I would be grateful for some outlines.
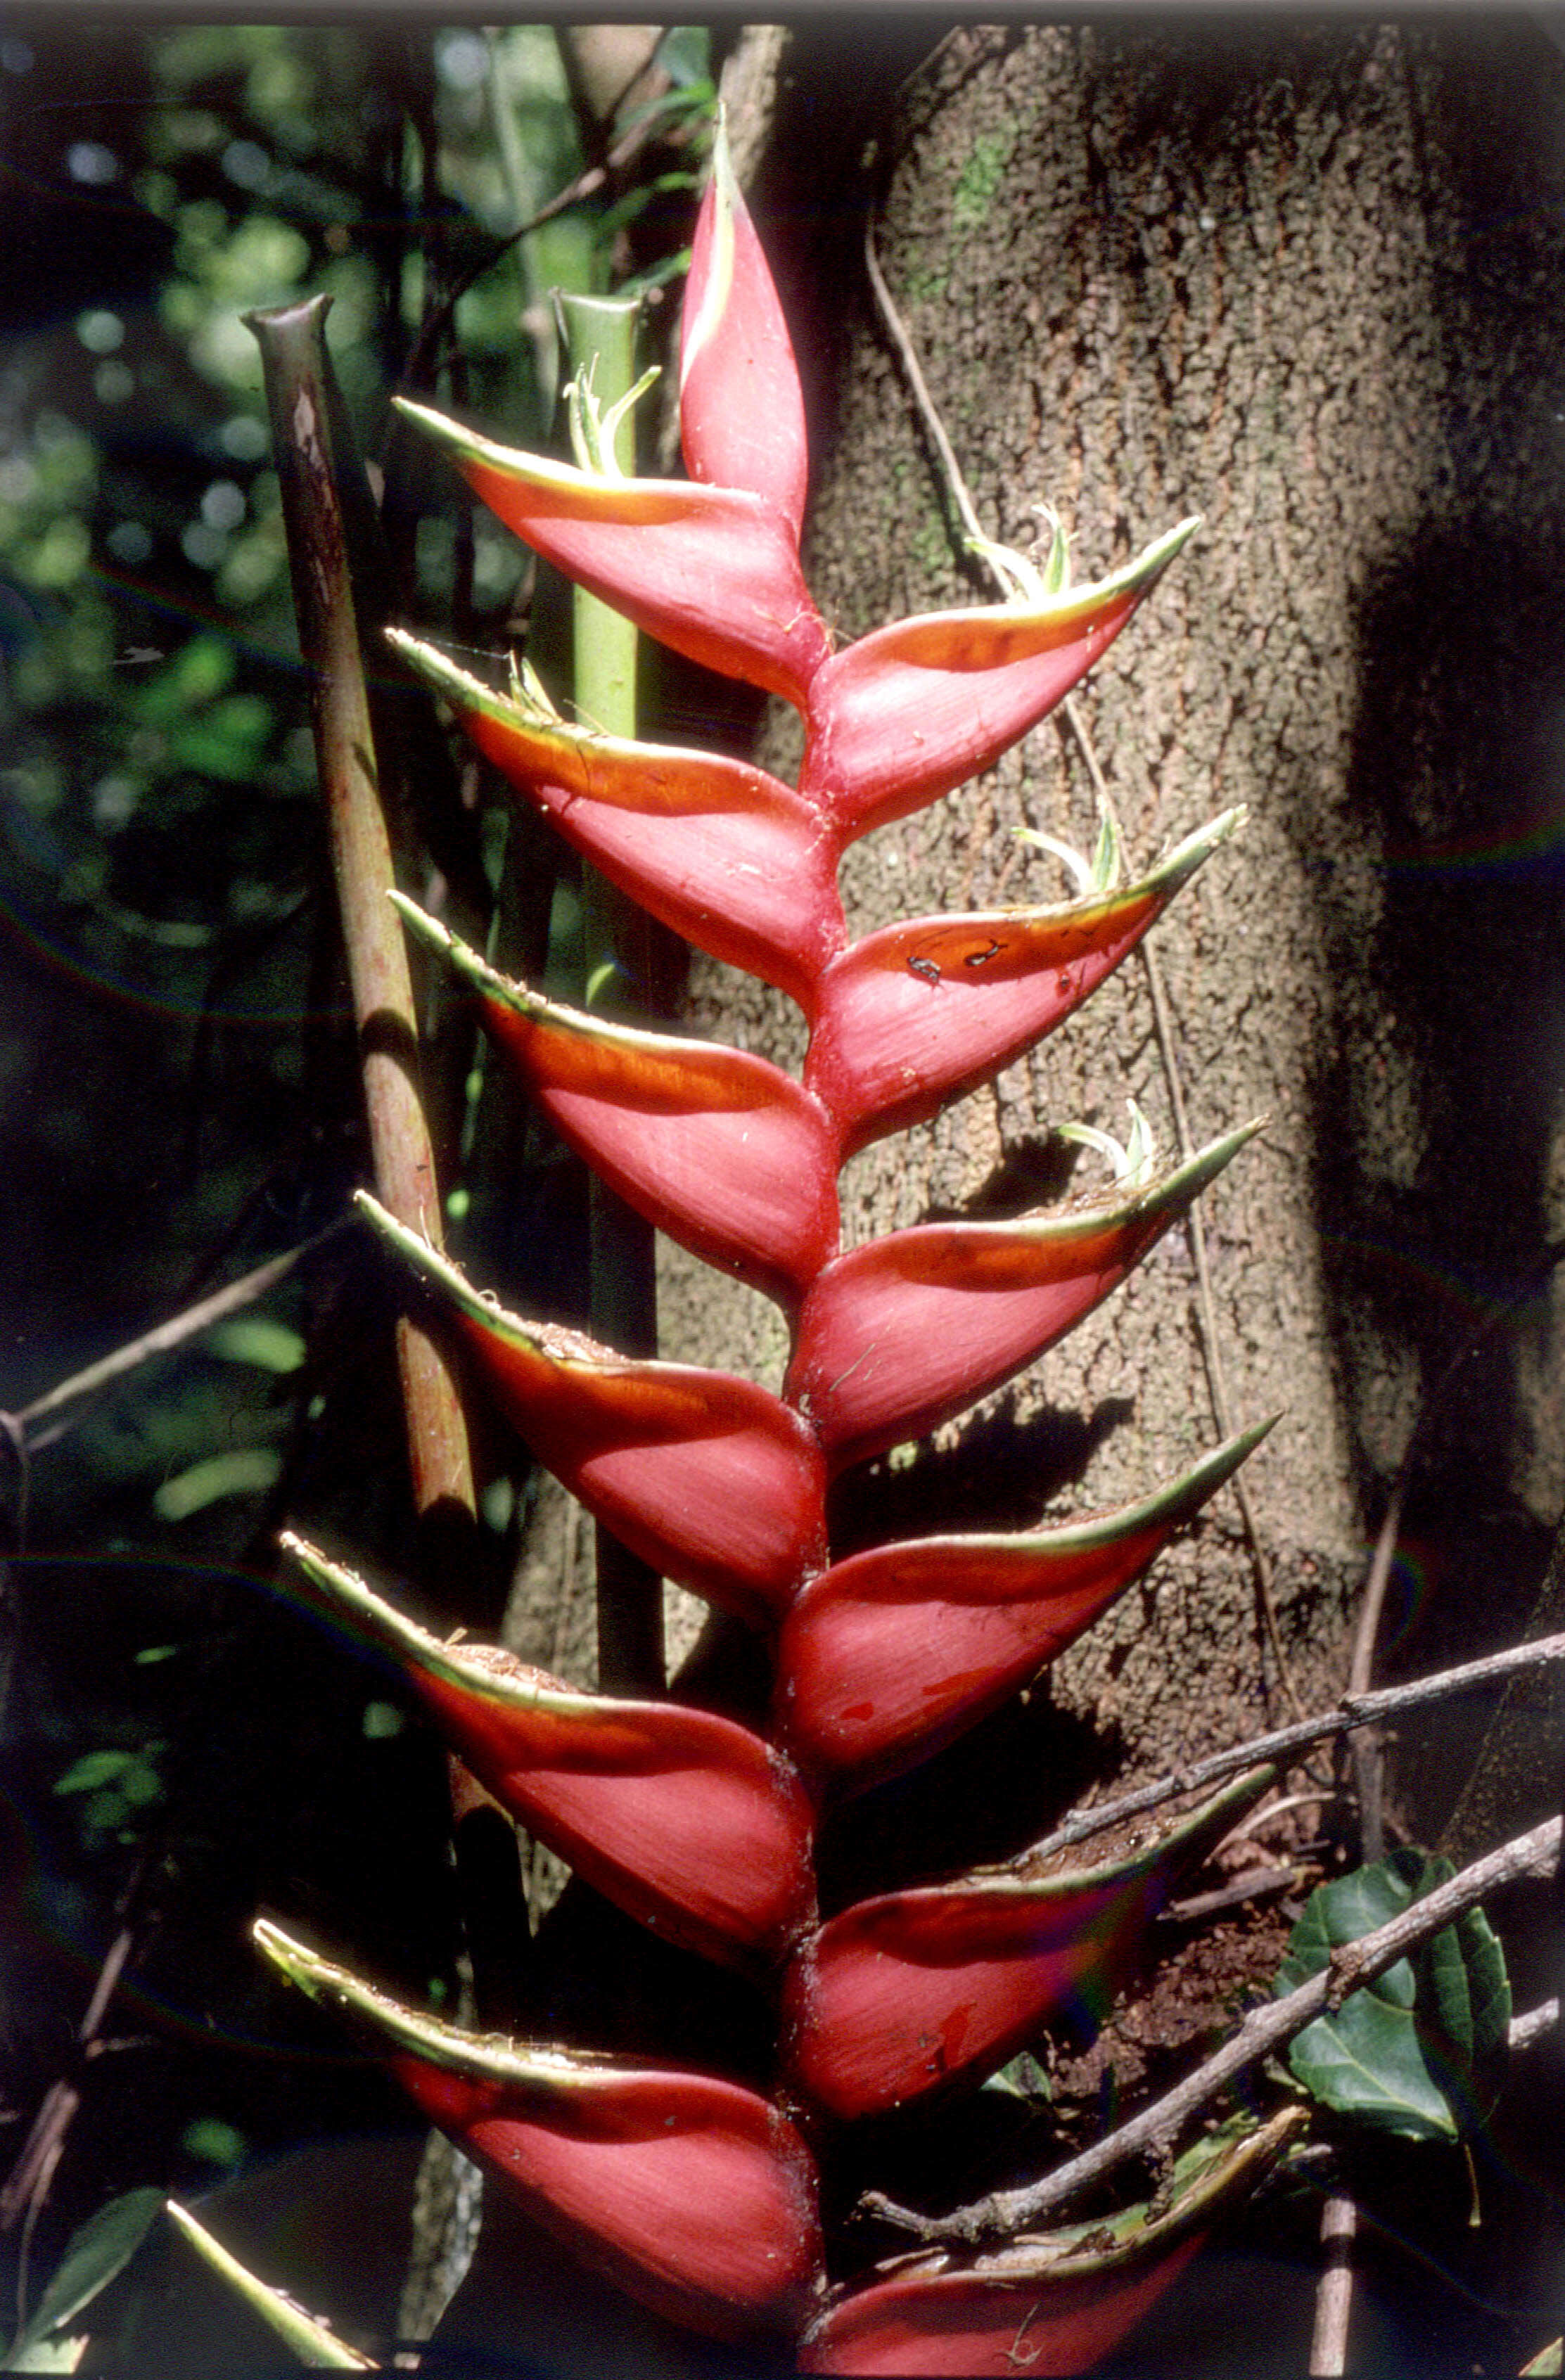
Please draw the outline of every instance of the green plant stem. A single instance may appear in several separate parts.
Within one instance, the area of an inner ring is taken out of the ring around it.
[[[589,1188],[590,1324],[594,1336],[629,1355],[652,1356],[657,1350],[654,1230],[594,1174]],[[666,1682],[661,1585],[658,1573],[599,1524],[596,1532],[599,1684],[607,1692],[661,1694]],[[574,696],[578,719],[611,735],[634,738],[637,725],[637,632],[630,622],[579,587],[573,593]],[[605,411],[633,386],[639,302],[562,293],[558,301],[562,346],[571,373],[591,372],[593,392]],[[633,1008],[625,988],[646,973],[646,927],[638,910],[592,868],[583,868],[583,914],[588,1002],[625,1013]],[[634,469],[634,426],[628,413],[617,426],[613,452],[622,470]]]
[[[419,1083],[416,1012],[402,929],[387,899],[394,876],[354,602],[343,479],[353,459],[340,452],[343,415],[322,334],[330,298],[321,296],[245,318],[260,343],[280,482],[301,650],[309,674],[313,732],[347,958],[377,1193],[389,1210],[438,1246],[443,1244],[441,1201]],[[419,1321],[404,1316],[395,1334],[415,1504],[421,1520],[445,1512],[471,1520],[476,1509],[467,1427],[457,1386],[444,1352]]]

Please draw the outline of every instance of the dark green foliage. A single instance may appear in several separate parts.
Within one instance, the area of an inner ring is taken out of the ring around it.
[[[1296,2080],[1321,2104],[1353,2122],[1409,2137],[1454,2140],[1486,2112],[1510,2016],[1510,1993],[1501,1948],[1482,1911],[1473,1909],[1411,1959],[1401,1960],[1375,1982],[1352,1993],[1337,2013],[1320,2018],[1295,2037],[1289,2058]],[[1275,1986],[1280,1997],[1326,1967],[1332,1952],[1387,1923],[1455,1874],[1450,1862],[1403,1849],[1374,1866],[1359,1869],[1314,1891],[1294,1931]]]

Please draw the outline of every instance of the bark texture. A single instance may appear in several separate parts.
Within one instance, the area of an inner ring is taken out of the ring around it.
[[[826,103],[808,27],[795,36],[758,209],[795,317],[819,438],[808,571],[842,640],[894,615],[989,594],[956,552],[936,465],[857,261],[863,206],[878,202],[882,264],[990,535],[1026,547],[1047,501],[1071,529],[1078,577],[1097,576],[1190,511],[1207,525],[1080,696],[1137,866],[1227,804],[1250,804],[1251,826],[1181,899],[1157,936],[1195,1140],[1264,1111],[1268,1129],[1203,1202],[1234,1424],[1285,1412],[1250,1471],[1296,1685],[1309,1700],[1339,1691],[1369,1539],[1415,1423],[1451,1357],[1538,1269],[1565,1198],[1559,1097],[1561,626],[1565,626],[1565,61],[1532,21],[1487,15],[1366,30],[1341,23],[957,28],[901,89],[865,176],[823,188]],[[910,1459],[878,1464],[843,1497],[843,1537],[1076,1510],[1136,1495],[1215,1439],[1186,1238],[1176,1232],[1111,1305],[1029,1375]],[[1558,1304],[1546,1288],[1496,1323],[1425,1424],[1407,1563],[1387,1622],[1379,1676],[1519,1633],[1565,1493]],[[1057,1763],[1062,1794],[1090,1770],[1158,1766],[1260,1724],[1278,1697],[1256,1623],[1254,1568],[1229,1497],[1052,1675],[1047,1713],[1011,1728],[1016,1763]],[[855,1160],[843,1185],[854,1241],[960,1206],[1014,1210],[1056,1196],[1067,1172],[1052,1126],[1072,1116],[1121,1131],[1133,1094],[1172,1146],[1168,1085],[1142,967],[1134,960],[1074,1024],[987,1091]],[[1079,760],[1052,721],[984,780],[858,847],[843,877],[855,928],[928,910],[1061,896],[1055,864],[1014,840],[1023,823],[1090,843],[1092,795]],[[777,1379],[783,1346],[770,1311],[673,1258],[661,1283],[666,1351]],[[713,1030],[779,1058],[798,1055],[793,1012],[725,969],[697,968],[692,1009]],[[771,722],[770,759],[788,750],[790,722]]]

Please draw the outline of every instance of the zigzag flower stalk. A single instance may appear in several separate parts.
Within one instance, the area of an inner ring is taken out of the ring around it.
[[[587,382],[573,390],[574,466],[513,452],[416,404],[403,407],[525,541],[673,650],[794,702],[806,727],[797,784],[740,761],[616,739],[565,722],[526,665],[501,689],[406,635],[395,640],[493,762],[605,874],[697,946],[782,989],[810,1027],[802,1077],[724,1045],[624,1027],[509,981],[403,899],[404,920],[447,962],[552,1125],[625,1199],[703,1260],[776,1300],[792,1343],[781,1391],[699,1366],[624,1356],[555,1323],[512,1314],[368,1196],[367,1217],[467,1346],[478,1376],[539,1458],[639,1556],[766,1637],[776,1679],[767,1736],[691,1706],[581,1693],[489,1648],[437,1642],[343,1566],[290,1538],[311,1599],[404,1670],[451,1742],[498,1801],[631,1916],[772,1994],[779,2051],[770,2096],[715,2077],[461,2034],[396,2004],[267,1925],[257,1940],[284,1973],[378,2037],[418,2104],[632,2296],[715,2337],[786,2334],[810,2372],[1074,2371],[1111,2347],[1184,2258],[1217,2202],[1281,2152],[1289,2124],[1203,2151],[1159,2213],[956,2266],[929,2256],[832,2285],[820,2233],[816,2164],[838,2126],[982,2081],[1053,2016],[1099,2012],[1133,1961],[1150,1916],[1269,1781],[1257,1771],[1186,1816],[1083,1865],[1031,1858],[819,1910],[815,1847],[823,1811],[923,1762],[1016,1694],[1110,1606],[1249,1455],[1270,1424],[1249,1429],[1125,1510],[1021,1534],[941,1535],[831,1558],[826,1491],[842,1471],[957,1415],[1056,1342],[1116,1287],[1252,1135],[1247,1124],[1162,1172],[1138,1113],[1124,1149],[1083,1127],[1114,1168],[1104,1191],[1011,1220],[928,1223],[843,1248],[836,1177],[850,1155],[983,1083],[1072,1015],[1244,819],[1227,811],[1126,886],[1111,829],[1067,902],[905,921],[852,941],[835,881],[847,845],[980,772],[1057,703],[1120,632],[1193,529],[1186,520],[1108,578],[1074,587],[1060,533],[1043,569],[999,548],[1009,600],[895,623],[835,653],[798,564],[807,465],[798,380],[777,297],[720,138],[685,293],[680,379],[685,481],[625,477]]]

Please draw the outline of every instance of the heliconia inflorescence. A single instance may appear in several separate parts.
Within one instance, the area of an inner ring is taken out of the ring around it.
[[[770,1735],[684,1704],[580,1692],[492,1648],[434,1639],[344,1567],[290,1537],[309,1598],[401,1667],[447,1740],[497,1802],[632,1917],[773,1994],[779,2053],[770,2097],[712,2076],[464,2033],[397,2005],[267,1924],[256,1938],[282,1972],[375,2037],[419,2107],[594,2265],[649,2307],[717,2338],[785,2337],[811,2372],[1075,2371],[1111,2347],[1183,2261],[1222,2191],[1247,2185],[1284,2142],[1286,2122],[1203,2162],[1198,2185],[1109,2252],[1067,2233],[964,2262],[926,2255],[833,2286],[821,2240],[816,2161],[836,2126],[982,2081],[1054,2015],[1100,2010],[1131,1965],[1151,1916],[1269,1780],[1257,1771],[1178,1821],[1091,1858],[1017,1861],[819,1911],[814,1850],[825,1809],[926,1760],[1006,1701],[1106,1611],[1267,1434],[1252,1427],[1133,1507],[1035,1531],[894,1541],[832,1560],[826,1493],[843,1470],[939,1427],[1036,1359],[1108,1296],[1245,1143],[1253,1124],[1159,1172],[1139,1119],[1105,1193],[1007,1220],[930,1222],[843,1248],[836,1182],[848,1157],[985,1082],[1064,1021],[1124,958],[1244,815],[1231,809],[1125,886],[1110,827],[1070,901],[905,921],[851,941],[836,883],[843,850],[988,768],[1096,663],[1193,530],[1187,520],[1100,582],[1072,587],[1061,535],[1044,569],[995,547],[1007,601],[894,623],[836,652],[799,568],[807,460],[798,378],[777,296],[720,135],[685,294],[679,395],[686,481],[622,476],[588,387],[576,390],[575,465],[513,452],[415,403],[403,407],[520,539],[674,651],[791,701],[806,726],[798,783],[710,753],[654,747],[566,722],[527,667],[502,692],[410,636],[394,639],[494,764],[610,880],[699,949],[770,981],[800,1005],[810,1034],[801,1077],[725,1045],[626,1026],[510,981],[400,896],[406,925],[447,962],[550,1123],[625,1199],[701,1259],[775,1300],[791,1334],[781,1391],[696,1366],[627,1357],[559,1325],[512,1314],[367,1196],[364,1214],[440,1306],[503,1414],[586,1508],[660,1572],[763,1633],[775,1665]]]

